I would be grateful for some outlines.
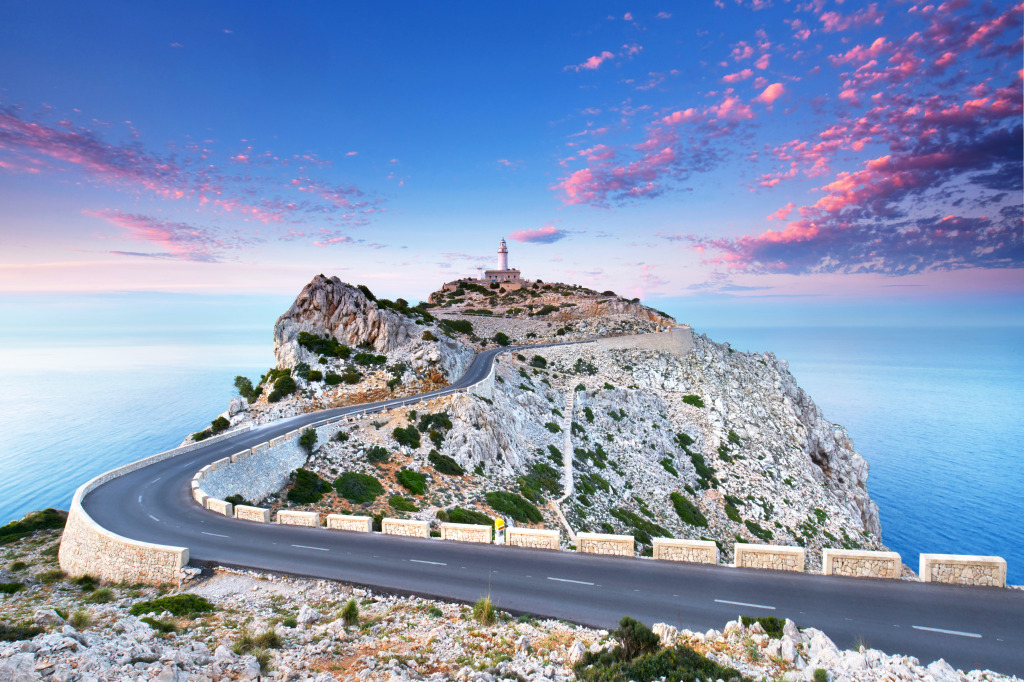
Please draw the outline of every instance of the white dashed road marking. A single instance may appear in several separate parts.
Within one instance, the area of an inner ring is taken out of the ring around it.
[[[725,600],[715,599],[714,601],[718,603],[755,608],[770,610],[775,610],[775,606],[764,605],[749,603]]]
[[[972,638],[982,638],[982,635],[975,633],[928,627],[915,625],[911,627],[918,630],[958,636]]]
[[[422,560],[411,559],[408,561],[412,562],[425,564],[436,565],[446,566],[447,564],[443,562],[439,562]]]
[[[583,581],[568,579],[553,577],[547,577],[548,580],[556,581],[561,582],[578,584],[592,586],[596,583]]]
[[[218,537],[228,538],[230,536],[220,534],[207,532],[205,531],[201,531],[202,534]]]
[[[329,551],[329,549],[327,548],[314,547],[310,546],[298,545],[293,544],[292,547],[322,551]]]

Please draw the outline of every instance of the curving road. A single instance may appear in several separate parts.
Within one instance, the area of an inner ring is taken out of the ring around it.
[[[192,564],[217,564],[346,581],[384,591],[472,602],[489,592],[498,606],[509,611],[563,619],[596,627],[612,628],[623,614],[698,631],[718,629],[738,614],[789,617],[800,625],[822,629],[841,647],[865,646],[918,657],[924,664],[941,657],[960,669],[988,668],[1006,674],[1024,675],[1024,591],[883,580],[859,579],[599,556],[252,523],[229,518],[202,509],[191,500],[190,479],[203,465],[325,418],[416,401],[414,397],[307,414],[275,422],[111,480],[84,497],[83,508],[100,525],[127,538],[188,548]],[[464,376],[449,388],[421,395],[420,400],[472,385],[486,377],[500,348],[481,352]]]

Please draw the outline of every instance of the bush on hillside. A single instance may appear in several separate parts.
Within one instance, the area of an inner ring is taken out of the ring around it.
[[[324,493],[328,492],[331,488],[330,484],[319,477],[315,472],[301,468],[293,472],[294,485],[287,495],[289,501],[299,504],[308,504],[320,502]]]
[[[20,520],[11,522],[0,528],[0,545],[5,545],[25,537],[38,530],[63,529],[65,524],[65,517],[55,509],[48,508],[41,511],[30,513]]]
[[[334,483],[334,488],[340,496],[354,503],[362,503],[371,502],[384,492],[383,486],[374,476],[355,472],[346,472],[336,479]]]
[[[389,462],[390,458],[390,454],[388,450],[380,445],[375,445],[367,450],[366,455],[367,461],[376,464]]]
[[[460,466],[454,458],[440,453],[436,450],[431,450],[428,456],[428,461],[439,473],[454,476],[461,476],[466,473],[464,468]]]
[[[496,511],[506,515],[520,523],[540,523],[544,518],[536,506],[517,494],[505,491],[487,492],[485,498],[489,506]]]
[[[547,360],[542,356],[538,355],[534,355],[531,359],[529,364],[533,367],[540,368],[542,369],[547,367]]]
[[[421,444],[420,433],[413,424],[409,424],[406,428],[397,427],[392,431],[395,439],[399,445],[404,445],[414,449],[419,448]]]
[[[702,399],[698,396],[693,394],[683,396],[683,402],[689,405],[701,408],[705,407],[705,404]]]
[[[216,606],[205,598],[194,594],[186,593],[177,595],[161,597],[154,600],[136,603],[129,610],[130,615],[137,616],[148,613],[154,613],[158,614],[165,611],[176,617],[193,617],[197,614],[206,613],[216,610]]]
[[[493,520],[486,514],[472,510],[465,509],[460,507],[456,507],[447,512],[449,522],[467,524],[493,526]]]
[[[493,339],[497,344],[504,347],[510,345],[510,339],[507,334],[502,332],[498,332],[494,335]]]
[[[301,347],[305,348],[318,355],[328,357],[334,357],[343,359],[347,359],[351,354],[351,348],[341,343],[332,337],[328,336],[320,336],[307,332],[300,332],[298,336],[298,342]]]
[[[424,474],[407,469],[403,469],[396,473],[396,481],[415,495],[423,495],[426,490],[426,476]]]
[[[307,455],[312,454],[314,448],[317,442],[317,433],[315,429],[311,428],[307,428],[301,435],[299,439],[299,445],[306,451]]]
[[[708,523],[706,518],[697,506],[679,493],[673,492],[670,497],[677,514],[683,522],[696,527],[707,527]]]

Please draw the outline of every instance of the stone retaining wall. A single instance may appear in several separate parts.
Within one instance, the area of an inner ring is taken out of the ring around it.
[[[543,549],[558,550],[560,545],[560,534],[558,530],[519,528],[508,527],[506,531],[506,539],[505,544],[510,546]]]
[[[895,552],[835,549],[825,548],[822,552],[822,575],[838,575],[852,577],[863,577],[893,579],[900,579],[902,571],[902,563],[900,555]]]
[[[491,526],[487,526],[470,524],[450,523],[445,522],[440,525],[440,536],[442,540],[451,540],[465,542],[484,543],[491,544],[492,536]]]
[[[955,555],[937,554],[921,554],[919,575],[921,582],[937,582],[964,585],[1005,587],[1007,568],[1005,559],[995,556]]]
[[[194,443],[157,454],[101,474],[78,488],[71,502],[68,519],[63,532],[58,553],[59,566],[70,576],[90,575],[107,582],[145,583],[155,584],[164,583],[180,584],[183,569],[189,561],[188,548],[153,544],[126,538],[102,528],[84,510],[82,502],[87,494],[106,482],[164,460],[199,449],[251,429],[250,425],[209,438],[199,443]]]
[[[244,505],[239,505],[235,507],[235,518],[262,523],[271,523],[271,513],[270,509],[255,507]]]
[[[386,534],[412,537],[429,538],[429,522],[425,521],[408,520],[385,518],[382,521],[382,532]]]
[[[577,533],[577,551],[584,553],[589,553],[616,556],[634,556],[634,536],[591,533]]]
[[[310,527],[320,527],[321,525],[319,513],[315,512],[296,511],[288,510],[278,510],[276,517],[276,523],[283,525],[290,525]]]
[[[719,553],[717,545],[711,541],[653,538],[653,559],[710,564],[717,564],[719,559]]]
[[[665,332],[631,335],[598,339],[594,342],[602,349],[647,349],[672,353],[680,357],[693,350],[694,346],[692,331],[689,326],[679,326],[672,328]]]
[[[225,500],[209,497],[206,501],[206,509],[225,516],[233,516],[233,504],[225,501]]]
[[[369,533],[372,532],[372,517],[366,516],[356,516],[340,514],[327,514],[326,519],[327,529]]]
[[[805,549],[798,547],[767,545],[756,545],[744,543],[735,543],[735,566],[740,567],[803,572],[805,567]]]

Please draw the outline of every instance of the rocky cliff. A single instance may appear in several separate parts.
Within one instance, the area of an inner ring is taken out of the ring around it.
[[[775,355],[741,353],[680,326],[662,334],[671,319],[633,301],[577,297],[573,305],[536,315],[459,314],[375,299],[368,292],[322,276],[314,279],[274,327],[278,369],[296,370],[298,391],[270,406],[265,391],[255,406],[232,419],[261,421],[340,402],[338,390],[352,402],[418,392],[431,372],[453,380],[469,363],[477,350],[507,340],[517,344],[581,339],[585,343],[507,352],[496,364],[493,386],[478,395],[455,395],[357,422],[332,441],[319,444],[305,467],[330,483],[346,472],[366,474],[380,481],[383,491],[368,502],[348,500],[340,489],[327,491],[318,502],[305,504],[323,512],[353,511],[436,520],[457,507],[495,515],[495,492],[511,493],[537,513],[529,523],[555,528],[563,525],[552,503],[557,500],[571,530],[633,534],[646,552],[655,536],[716,540],[728,562],[735,541],[841,548],[882,548],[878,512],[866,489],[867,465],[841,426],[830,423]],[[303,332],[379,356],[381,370],[339,390],[303,368],[356,372],[358,354],[346,359],[319,355],[324,348],[303,343]],[[550,321],[554,312],[577,309],[603,311],[575,321]],[[287,489],[267,502],[274,506],[290,506]],[[821,553],[808,551],[808,566],[816,569]],[[411,475],[421,482],[409,488]]]

